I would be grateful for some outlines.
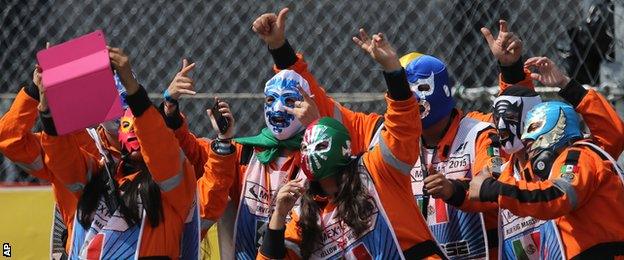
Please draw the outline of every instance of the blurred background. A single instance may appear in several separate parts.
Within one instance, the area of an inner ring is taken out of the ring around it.
[[[279,11],[284,5],[291,8],[288,19],[287,37],[297,51],[304,53],[311,70],[332,96],[356,111],[384,113],[385,107],[382,92],[386,89],[379,67],[352,43],[351,38],[361,26],[371,32],[384,32],[401,54],[414,51],[435,55],[446,62],[454,83],[453,91],[462,109],[488,111],[497,88],[497,64],[479,30],[483,25],[491,28],[496,36],[499,19],[508,19],[511,30],[524,40],[525,58],[540,55],[548,56],[564,67],[572,77],[584,84],[596,87],[624,114],[622,62],[624,58],[624,3],[620,0],[560,0],[556,1],[524,0],[505,1],[495,0],[467,1],[458,0],[334,1],[325,0],[303,1],[263,1],[247,0],[225,1],[189,0],[181,1],[159,0],[154,1],[142,0],[65,1],[55,0],[0,0],[0,63],[2,67],[0,78],[0,115],[7,111],[20,87],[31,82],[36,52],[44,48],[46,42],[59,43],[98,29],[104,30],[109,45],[121,47],[129,55],[138,80],[145,86],[156,103],[161,102],[161,94],[181,67],[181,58],[188,58],[198,64],[192,74],[199,95],[181,100],[181,109],[190,119],[191,130],[200,136],[213,137],[205,111],[212,103],[212,96],[217,95],[229,101],[237,118],[239,136],[254,134],[264,126],[262,114],[262,91],[265,81],[272,76],[272,61],[266,47],[250,28],[253,20],[262,13]],[[15,165],[0,155],[0,183],[6,185],[43,182],[25,174]],[[554,89],[539,87],[539,91],[548,99],[557,96]]]

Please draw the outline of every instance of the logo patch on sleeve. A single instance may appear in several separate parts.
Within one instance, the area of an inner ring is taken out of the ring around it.
[[[561,168],[561,177],[569,182],[570,182],[575,178],[575,174],[578,173],[579,167],[576,165],[563,165]]]
[[[487,151],[488,155],[489,156],[491,157],[496,156],[500,156],[500,152],[499,148],[495,147],[489,147]]]

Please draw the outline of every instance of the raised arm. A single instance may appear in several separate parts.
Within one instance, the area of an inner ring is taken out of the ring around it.
[[[218,220],[223,213],[227,205],[229,190],[234,181],[238,166],[238,159],[237,147],[230,141],[234,136],[235,120],[227,102],[218,102],[219,111],[223,117],[227,118],[228,124],[226,133],[221,133],[211,110],[207,110],[213,129],[218,132],[217,138],[211,142],[210,149],[206,150],[207,156],[207,161],[204,166],[203,176],[197,181],[199,197],[200,213],[202,220],[202,234],[204,234],[210,226]]]
[[[70,134],[58,136],[47,103],[47,101],[41,80],[41,70],[37,65],[33,77],[33,82],[36,86],[39,94],[38,96],[39,102],[37,106],[37,111],[44,130],[40,138],[40,143],[42,151],[44,155],[44,163],[52,176],[60,183],[55,183],[55,190],[65,190],[69,192],[57,192],[57,194],[64,194],[71,193],[74,198],[79,198],[84,188],[91,178],[94,173],[98,172],[99,164],[99,155],[94,151],[95,145],[93,141],[83,138],[88,135],[85,130]],[[71,208],[66,205],[70,199],[66,197],[57,198],[58,204],[65,205],[61,208]]]
[[[194,167],[195,174],[198,179],[202,177],[204,173],[204,166],[208,159],[208,152],[210,145],[210,140],[196,137],[189,129],[187,120],[180,110],[178,100],[185,95],[195,95],[194,82],[189,74],[195,66],[195,63],[189,64],[187,60],[183,59],[181,68],[163,94],[164,102],[158,107],[163,115],[167,127],[174,131],[175,136],[178,140],[179,144],[185,155]]]
[[[43,91],[40,91],[40,103],[38,107],[40,114],[40,118],[44,130],[41,136],[41,146],[43,151],[45,164],[53,176],[61,182],[65,189],[72,193],[75,198],[79,198],[84,188],[100,166],[99,155],[91,151],[85,150],[84,139],[82,138],[86,131],[84,130],[74,133],[58,136]]]
[[[0,120],[0,152],[10,159],[28,173],[38,178],[46,179],[51,182],[55,198],[64,223],[71,223],[76,210],[77,200],[77,194],[70,191],[70,188],[80,187],[80,185],[66,185],[64,184],[75,183],[74,180],[69,180],[65,177],[63,182],[53,176],[49,168],[45,165],[44,151],[42,147],[42,133],[33,134],[31,131],[38,117],[39,112],[38,108],[40,103],[41,71],[37,65],[33,74],[33,85],[26,86],[19,91],[11,107],[7,112]],[[87,146],[84,142],[89,141],[84,138],[85,134],[76,136],[79,146]],[[61,173],[71,173],[73,172],[61,171]],[[86,184],[83,181],[79,184]]]
[[[383,129],[378,143],[373,150],[366,154],[364,160],[368,167],[374,167],[380,170],[370,172],[396,172],[402,174],[402,179],[406,179],[409,184],[409,175],[412,168],[419,156],[419,142],[422,129],[418,103],[410,89],[404,69],[402,68],[395,50],[385,39],[383,34],[379,33],[369,38],[362,29],[359,37],[353,37],[354,42],[366,52],[383,67],[385,79],[388,87],[386,96],[387,108]]]
[[[313,96],[318,96],[316,101],[321,116],[333,116],[333,112],[334,106],[325,93],[319,86],[312,74],[307,70],[307,65],[303,60],[302,55],[296,55],[294,50],[286,39],[285,33],[287,16],[289,9],[284,7],[278,14],[274,13],[265,13],[258,17],[253,23],[252,28],[267,45],[275,63],[274,71],[278,72],[285,69],[290,69],[300,74],[303,78],[307,80]]]
[[[490,29],[482,26],[481,31],[493,56],[497,59],[497,65],[499,73],[498,80],[499,94],[509,87],[516,85],[524,86],[531,89],[535,87],[531,79],[529,70],[523,67],[524,62],[522,58],[523,44],[521,39],[514,33],[509,31],[507,21],[499,20],[499,33],[495,38]],[[493,122],[493,117],[491,112],[485,113],[478,111],[471,111],[466,113],[466,117],[485,122]]]
[[[546,86],[560,88],[559,95],[575,107],[576,111],[581,114],[596,142],[600,146],[612,156],[618,158],[624,149],[624,123],[613,107],[604,97],[594,90],[587,90],[581,86],[578,82],[570,79],[553,61],[546,57],[534,57],[527,60],[525,64],[526,68],[536,68],[535,72],[531,74],[531,78],[539,81]]]
[[[185,218],[195,196],[196,188],[196,178],[191,165],[184,155],[172,131],[166,125],[161,115],[150,101],[144,88],[140,86],[132,74],[128,57],[121,49],[108,47],[112,64],[119,74],[128,95],[126,100],[135,118],[134,123],[134,130],[141,148],[141,155],[153,179],[160,187],[163,200],[174,208],[182,218]]]
[[[174,134],[179,143],[180,147],[189,161],[190,161],[194,168],[196,177],[197,179],[201,178],[204,172],[204,165],[208,159],[208,152],[211,140],[204,138],[200,138],[194,135],[190,130],[186,118],[178,109],[177,104],[174,108],[169,108],[173,110],[170,115],[165,113],[164,117],[167,127],[174,131]],[[164,106],[170,106],[166,104],[160,105],[161,113]]]
[[[513,32],[509,31],[509,27],[506,20],[499,20],[499,33],[495,38],[490,30],[486,27],[482,27],[481,31],[490,49],[492,54],[498,60],[499,76],[499,90],[500,92],[513,85],[521,85],[533,89],[534,85],[530,77],[530,71],[524,68],[522,56],[523,48],[523,41]]]
[[[618,158],[624,149],[624,123],[612,105],[606,98],[596,91],[592,89],[588,90],[584,89],[577,81],[570,81],[565,88],[560,91],[559,95],[572,104],[577,112],[581,114],[591,133],[595,142],[599,145],[613,157]],[[580,102],[576,102],[580,96]]]
[[[39,103],[39,92],[36,86],[32,85],[23,88],[19,91],[13,103],[7,112],[0,119],[0,152],[9,159],[15,163],[26,172],[34,176],[45,179],[51,178],[44,166],[41,147],[40,143],[36,135],[31,132],[38,116],[38,112],[37,107]]]

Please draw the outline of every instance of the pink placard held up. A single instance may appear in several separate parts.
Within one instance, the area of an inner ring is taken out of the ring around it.
[[[37,57],[38,62],[42,69],[42,82],[50,111],[58,134],[61,135],[77,131],[107,121],[121,117],[123,113],[118,92],[115,85],[104,34],[101,30],[93,32],[38,52]]]

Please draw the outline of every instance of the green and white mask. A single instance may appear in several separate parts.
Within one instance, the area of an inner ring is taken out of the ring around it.
[[[301,154],[302,168],[309,180],[320,180],[340,173],[344,167],[348,165],[351,157],[351,147],[349,134],[346,128],[338,121],[332,118],[324,117],[310,124],[307,128],[304,135],[302,143]]]

